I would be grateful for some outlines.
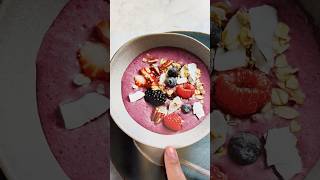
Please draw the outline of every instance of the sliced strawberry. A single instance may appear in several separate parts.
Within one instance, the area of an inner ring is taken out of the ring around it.
[[[172,113],[168,115],[163,118],[163,122],[165,126],[169,129],[173,131],[178,131],[182,129],[182,119],[179,115],[175,113]]]
[[[182,98],[187,99],[191,97],[192,97],[195,92],[195,88],[192,84],[188,83],[184,83],[186,84],[179,85],[176,87],[176,91],[177,95],[181,97]]]
[[[145,76],[140,75],[136,75],[134,78],[135,84],[136,85],[139,87],[145,87],[147,84],[147,80],[143,77]]]

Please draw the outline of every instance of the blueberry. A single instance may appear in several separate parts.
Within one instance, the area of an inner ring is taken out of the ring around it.
[[[166,79],[166,84],[167,86],[172,88],[176,86],[177,82],[176,78],[172,77],[170,77]]]
[[[191,107],[189,104],[183,104],[181,107],[182,112],[186,114],[190,112],[192,108]]]
[[[212,46],[215,47],[220,43],[221,39],[222,32],[221,28],[218,27],[215,23],[211,22],[211,34],[210,32]]]
[[[246,132],[240,132],[232,137],[229,142],[228,149],[228,153],[231,159],[237,163],[241,165],[248,165],[254,163],[258,158],[262,151],[262,146],[261,142],[258,137],[253,134]]]
[[[172,67],[174,68],[169,69],[167,73],[168,76],[171,77],[177,77],[178,75],[178,69],[176,67]]]

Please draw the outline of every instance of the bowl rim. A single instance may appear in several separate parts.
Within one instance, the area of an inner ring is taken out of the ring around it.
[[[120,88],[120,93],[117,93],[117,96],[113,96],[110,94],[110,114],[113,120],[121,130],[125,133],[130,137],[140,143],[153,147],[163,149],[168,146],[172,146],[176,148],[180,148],[188,146],[197,142],[203,138],[210,133],[210,111],[207,115],[198,125],[191,129],[180,133],[168,135],[156,133],[151,131],[147,129],[142,126],[131,117],[127,111],[123,102],[121,91],[121,85],[122,73],[119,82],[119,78],[112,78],[114,73],[120,73],[111,67],[116,65],[118,57],[122,54],[121,53],[132,44],[142,40],[142,39],[155,37],[162,38],[166,36],[182,40],[188,41],[196,45],[208,54],[207,62],[203,62],[209,69],[206,63],[210,63],[210,49],[199,41],[189,36],[181,34],[169,32],[163,33],[155,33],[143,35],[134,38],[128,41],[119,48],[115,53],[111,59],[110,64],[110,82],[111,84],[110,89],[110,93],[119,91]],[[124,121],[122,120],[124,115],[128,120]],[[122,107],[111,105],[115,103]],[[181,46],[180,48],[187,49]],[[114,86],[112,84],[118,84]],[[203,61],[205,60],[199,58]],[[129,66],[127,65],[125,69]]]

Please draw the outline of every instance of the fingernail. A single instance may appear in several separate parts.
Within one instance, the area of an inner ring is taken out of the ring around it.
[[[168,149],[167,147],[165,154],[166,152],[167,157],[168,157],[172,160],[177,161],[178,160],[178,156],[176,150],[174,148],[170,147]]]

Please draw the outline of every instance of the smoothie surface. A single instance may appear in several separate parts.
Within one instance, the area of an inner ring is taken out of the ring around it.
[[[142,53],[138,56],[130,63],[125,72],[122,78],[122,95],[123,101],[127,111],[134,120],[142,126],[147,129],[153,132],[161,134],[173,134],[183,132],[191,129],[200,124],[205,117],[204,117],[199,120],[192,112],[187,114],[183,114],[180,110],[177,111],[184,121],[182,126],[182,130],[177,132],[172,131],[166,128],[162,123],[156,124],[151,120],[151,116],[153,111],[153,107],[147,103],[143,98],[135,102],[130,102],[128,96],[128,95],[137,91],[132,88],[132,86],[134,83],[134,76],[138,74],[140,69],[146,66],[146,64],[142,59],[148,54],[160,58],[165,58],[170,59],[183,64],[195,63],[200,70],[202,74],[200,78],[201,82],[204,84],[204,88],[207,93],[205,95],[203,100],[204,102],[203,106],[205,115],[208,115],[210,107],[210,79],[208,71],[206,66],[199,58],[192,54],[182,49],[171,47],[159,47],[152,49],[148,50]],[[189,103],[192,103],[199,100],[189,100]],[[183,100],[183,102],[187,102],[187,100]]]

